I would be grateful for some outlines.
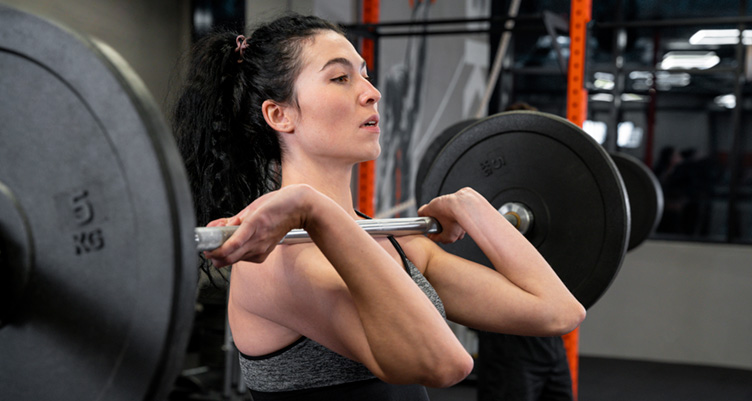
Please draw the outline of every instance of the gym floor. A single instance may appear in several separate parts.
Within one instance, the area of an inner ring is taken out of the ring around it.
[[[581,357],[579,371],[579,401],[748,401],[752,400],[752,371],[747,370],[675,364],[587,357]],[[445,389],[429,389],[430,401],[475,401],[476,397],[475,383],[468,380],[451,388]]]

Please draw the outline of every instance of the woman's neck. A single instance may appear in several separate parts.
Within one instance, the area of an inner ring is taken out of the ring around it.
[[[351,188],[352,171],[352,167],[341,166],[337,168],[329,167],[325,168],[315,165],[287,164],[283,162],[282,169],[282,179],[281,186],[285,186],[299,184],[304,184],[309,185],[332,199],[355,218],[354,206]]]

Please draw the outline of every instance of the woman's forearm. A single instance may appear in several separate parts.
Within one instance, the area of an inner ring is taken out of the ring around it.
[[[471,237],[492,263],[495,269],[515,285],[540,300],[543,319],[555,325],[560,325],[565,332],[569,326],[576,326],[584,317],[584,309],[566,287],[546,261],[527,239],[478,193],[472,190],[459,191],[453,209],[458,223]]]

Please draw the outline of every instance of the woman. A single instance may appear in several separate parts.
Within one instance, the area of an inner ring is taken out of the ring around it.
[[[417,213],[437,218],[445,230],[440,234],[394,238],[373,238],[357,226],[350,185],[353,164],[379,156],[379,92],[369,81],[364,61],[337,27],[318,18],[289,15],[258,28],[249,38],[225,33],[209,37],[197,45],[186,89],[175,111],[176,131],[193,186],[200,222],[246,208],[234,216],[211,221],[210,226],[241,225],[234,235],[220,248],[205,254],[217,268],[233,264],[228,312],[233,338],[240,352],[244,377],[255,399],[305,399],[414,400],[427,399],[424,386],[446,387],[457,383],[470,373],[474,362],[446,325],[445,318],[482,330],[535,335],[558,335],[574,329],[584,318],[584,310],[534,248],[481,196],[470,188],[435,199]],[[453,242],[468,233],[496,266],[496,271],[444,252],[435,242]],[[306,228],[314,243],[287,245],[276,244],[292,228]]]

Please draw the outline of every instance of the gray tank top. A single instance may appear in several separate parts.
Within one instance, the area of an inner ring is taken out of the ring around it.
[[[262,392],[278,392],[331,386],[376,378],[364,365],[336,353],[308,338],[302,337],[294,343],[273,353],[261,356],[248,356],[240,353],[240,366],[245,382],[249,389]],[[446,319],[446,315],[443,304],[435,290],[413,263],[408,260],[396,240],[390,238],[401,256],[407,272]]]

